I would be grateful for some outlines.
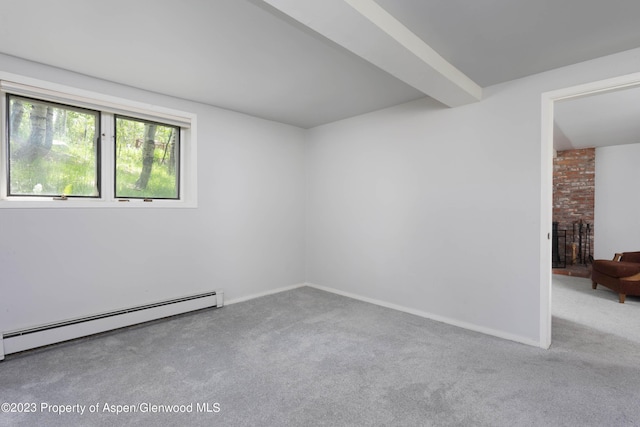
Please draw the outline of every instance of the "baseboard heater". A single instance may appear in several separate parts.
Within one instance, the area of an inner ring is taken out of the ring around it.
[[[123,309],[42,325],[14,331],[4,332],[0,341],[0,360],[4,359],[5,354],[9,354],[107,331],[175,315],[206,308],[224,306],[223,291],[213,291]]]

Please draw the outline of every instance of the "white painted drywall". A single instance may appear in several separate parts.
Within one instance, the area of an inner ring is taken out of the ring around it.
[[[216,289],[224,289],[226,298],[232,300],[304,282],[304,210],[305,184],[303,131],[299,128],[255,118],[221,109],[133,89],[6,56],[0,55],[0,70],[87,90],[196,113],[198,117],[198,209],[0,209],[0,327],[5,331]]]
[[[612,259],[615,253],[640,250],[640,222],[639,218],[640,204],[640,143],[597,148],[595,166],[595,192],[594,227],[595,257],[599,259]]]
[[[484,101],[450,110],[422,100],[315,128],[309,131],[308,170],[307,280],[312,283],[362,297],[416,310],[455,323],[475,325],[478,329],[525,342],[543,342],[540,319],[541,287],[549,273],[541,271],[541,245],[548,245],[547,230],[541,231],[542,188],[541,123],[541,93],[634,72],[638,69],[639,49],[486,88]]]

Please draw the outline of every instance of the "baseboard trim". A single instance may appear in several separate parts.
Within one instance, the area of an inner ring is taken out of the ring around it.
[[[246,301],[266,296],[283,292],[295,289],[306,286],[306,282],[278,288],[262,292],[241,297],[233,299],[227,300],[225,301],[225,305],[229,305]]]
[[[361,301],[381,306],[443,323],[480,333],[511,341],[536,347],[547,349],[549,347],[544,347],[540,342],[524,337],[489,328],[484,327],[450,318],[390,303],[383,301],[370,298],[328,287],[311,283],[305,283],[306,286],[320,290],[351,298]]]

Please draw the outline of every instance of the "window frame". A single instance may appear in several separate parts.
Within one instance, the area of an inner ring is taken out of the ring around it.
[[[2,113],[0,123],[0,208],[173,208],[197,208],[197,115],[193,113],[107,95],[25,77],[0,71],[0,109]],[[9,165],[8,128],[9,112],[7,101],[7,94],[15,95],[68,106],[99,111],[100,125],[100,141],[98,171],[98,179],[101,184],[99,197],[94,198],[76,197],[60,197],[19,195],[11,196],[7,195]],[[115,119],[116,115],[178,127],[180,135],[178,166],[178,199],[115,198]]]
[[[42,198],[61,197],[61,194],[53,195],[48,195],[10,194],[11,162],[11,156],[9,144],[10,136],[9,122],[11,114],[9,97],[18,98],[31,103],[35,102],[69,110],[75,110],[86,114],[91,113],[95,116],[96,123],[95,136],[97,140],[97,148],[95,151],[95,169],[96,187],[98,195],[91,196],[73,195],[65,195],[65,197],[71,198],[94,199],[99,199],[102,193],[101,186],[101,166],[102,138],[100,138],[102,121],[101,117],[102,115],[100,111],[76,106],[29,97],[12,93],[5,93],[5,105],[6,111],[5,118],[6,133],[4,143],[6,144],[5,151],[7,155],[7,161],[5,173],[5,182],[6,186],[4,189],[8,198],[23,198],[27,197],[36,198]]]
[[[176,188],[177,198],[166,198],[160,197],[151,199],[156,200],[180,200],[181,192],[181,156],[182,134],[180,126],[170,125],[156,121],[145,119],[140,119],[135,117],[125,116],[121,114],[113,114],[113,147],[112,145],[114,165],[113,166],[114,177],[113,182],[113,190],[114,194],[118,199],[122,199],[126,198],[131,199],[149,199],[148,197],[142,196],[134,197],[130,196],[126,197],[121,197],[117,196],[117,145],[117,121],[118,119],[142,122],[143,123],[153,123],[160,126],[177,128],[178,132],[176,138],[178,149],[178,162],[176,166]]]

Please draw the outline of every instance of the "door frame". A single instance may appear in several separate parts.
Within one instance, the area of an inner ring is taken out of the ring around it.
[[[552,338],[552,294],[551,289],[552,275],[551,251],[553,180],[553,157],[554,151],[553,142],[554,105],[557,101],[594,95],[611,91],[620,90],[640,85],[640,72],[555,90],[542,93],[541,98],[541,216],[540,275],[541,279],[540,294],[540,347],[547,349],[551,346]]]

